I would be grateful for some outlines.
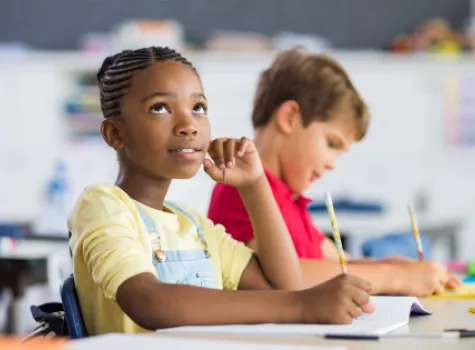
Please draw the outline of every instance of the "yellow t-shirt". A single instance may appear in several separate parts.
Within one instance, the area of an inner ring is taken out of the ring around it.
[[[181,213],[170,208],[160,211],[144,205],[133,200],[121,189],[112,185],[98,185],[87,188],[78,199],[68,221],[68,227],[71,234],[70,244],[73,254],[74,276],[82,313],[88,334],[94,335],[112,332],[122,332],[133,333],[146,331],[135,323],[124,313],[115,300],[118,288],[125,281],[135,275],[146,272],[156,273],[152,260],[152,248],[153,234],[149,234],[138,211],[137,206],[150,218],[162,236],[162,250],[188,250],[205,248],[198,238],[195,227],[191,221]],[[207,218],[188,207],[180,205],[181,208],[194,217],[203,229],[218,288],[232,290],[236,290],[242,274],[252,255],[252,251],[226,233],[223,226],[214,224]]]

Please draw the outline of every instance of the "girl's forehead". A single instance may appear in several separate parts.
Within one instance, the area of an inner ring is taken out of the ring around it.
[[[126,99],[130,99],[134,101],[141,101],[146,97],[154,94],[163,93],[176,95],[182,97],[188,97],[199,93],[203,94],[203,87],[199,78],[195,71],[189,66],[182,63],[169,60],[170,61],[156,61],[151,63],[148,67],[134,72],[131,83],[124,97]]]
[[[159,92],[172,92],[179,93],[180,91],[185,92],[188,90],[195,92],[202,92],[203,88],[201,82],[196,73],[191,67],[180,62],[169,60],[165,61],[154,61],[146,68],[135,72],[132,79],[131,90],[137,90],[142,93]]]

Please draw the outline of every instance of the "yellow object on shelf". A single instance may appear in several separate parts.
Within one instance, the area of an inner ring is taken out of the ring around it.
[[[469,307],[469,312],[470,312],[475,314],[475,307]]]
[[[462,284],[462,286],[454,290],[450,290],[446,289],[444,293],[440,294],[433,295],[432,298],[444,298],[465,299],[475,299],[475,283],[469,283],[465,284]]]

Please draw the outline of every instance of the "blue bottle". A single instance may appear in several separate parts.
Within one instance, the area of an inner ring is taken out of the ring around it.
[[[63,160],[58,160],[55,164],[53,172],[51,176],[46,183],[42,206],[40,209],[40,214],[33,224],[33,233],[38,235],[55,236],[67,236],[67,220],[69,212],[69,199],[70,187],[66,173],[66,165]]]

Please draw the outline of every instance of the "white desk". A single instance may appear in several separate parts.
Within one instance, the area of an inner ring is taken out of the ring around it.
[[[342,345],[351,350],[373,349],[398,350],[426,349],[435,350],[460,349],[472,350],[475,349],[475,338],[467,339],[417,339],[413,338],[395,339],[388,339],[380,341],[356,341],[326,340],[321,338],[311,337],[282,337],[276,338],[261,336],[236,336],[213,334],[191,334],[186,336],[187,338],[198,339],[225,339],[237,341],[258,341],[268,343],[273,343],[297,345],[327,345],[337,346]],[[422,303],[428,310],[433,312],[433,315],[416,318],[411,318],[409,325],[397,331],[399,333],[408,332],[412,333],[435,332],[439,332],[448,329],[458,328],[475,329],[475,315],[468,312],[468,306],[475,306],[475,299],[470,300],[456,299],[420,299]],[[92,347],[87,350],[94,350]],[[182,338],[186,335],[180,335]]]
[[[67,241],[48,241],[32,239],[33,240],[19,240],[15,248],[0,252],[0,259],[28,260],[45,259],[57,252],[63,250],[69,249]]]
[[[182,334],[178,335],[166,334],[147,336],[146,340],[137,335],[137,345],[144,344],[145,348],[159,349],[163,346],[177,344],[171,348],[178,349],[188,349],[196,347],[198,349],[244,349],[255,350],[280,349],[300,349],[300,346],[306,346],[310,349],[319,350],[318,344],[323,348],[330,346],[345,347],[349,350],[375,349],[396,350],[429,349],[434,350],[460,349],[475,350],[475,338],[467,339],[423,339],[419,338],[387,339],[379,341],[353,341],[331,340],[308,336],[284,337],[253,336],[249,335],[209,334],[199,333],[201,334]],[[399,333],[407,332],[412,333],[439,332],[449,328],[460,328],[475,329],[475,315],[468,312],[468,306],[475,306],[475,300],[447,299],[420,299],[424,306],[434,314],[418,318],[412,318],[409,325],[397,331]],[[107,335],[105,336],[88,338],[84,340],[72,341],[67,348],[73,350],[91,350],[112,348],[117,350],[127,348],[126,344],[134,344],[133,336],[125,337],[121,335]],[[225,340],[232,341],[235,343],[223,348],[217,343],[203,347],[202,340]],[[249,342],[263,344],[263,348],[253,345],[249,345]],[[183,341],[187,339],[191,341],[191,344]],[[127,342],[120,341],[128,337]]]

